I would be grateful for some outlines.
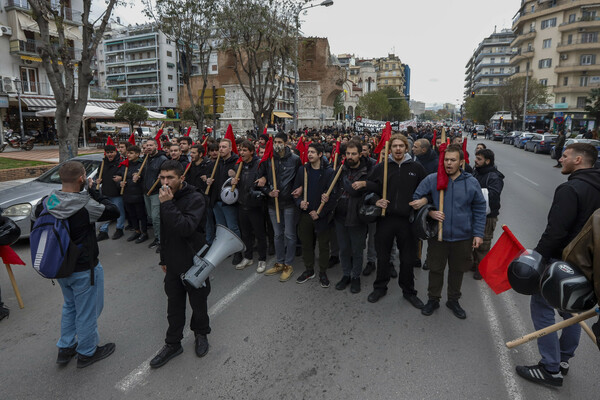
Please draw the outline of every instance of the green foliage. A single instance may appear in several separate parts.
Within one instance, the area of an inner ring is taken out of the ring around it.
[[[596,122],[596,128],[600,120],[600,89],[592,89],[589,95],[586,99],[585,111],[590,114],[595,118]]]
[[[175,114],[174,110],[172,109],[167,109],[167,115],[166,113],[168,119],[174,119],[176,115]]]
[[[358,106],[363,113],[363,117],[376,120],[383,120],[384,116],[388,115],[392,108],[386,95],[384,92],[378,90],[374,92],[369,93],[360,97]]]
[[[335,117],[339,114],[344,112],[345,111],[344,104],[343,105],[345,96],[343,92],[342,92],[335,98],[334,103],[334,107],[333,116]]]
[[[128,122],[130,127],[130,132],[133,132],[133,128],[135,124],[138,124],[148,119],[148,112],[145,107],[142,106],[135,103],[123,103],[115,112],[115,119],[119,120],[123,120]]]
[[[424,113],[419,116],[419,119],[423,121],[434,121],[438,120],[438,116],[437,115],[434,111],[430,110],[426,110]]]
[[[525,87],[526,85],[526,77],[516,77],[508,80],[505,85],[499,87],[498,94],[502,104],[502,108],[511,112],[512,116],[513,122],[522,121],[523,116]],[[531,106],[547,104],[549,97],[548,88],[533,79],[529,79],[528,85],[527,108],[531,108]]]
[[[443,120],[449,119],[451,116],[451,112],[450,114],[449,110],[443,108],[438,110],[435,113],[438,118],[438,119]]]
[[[392,87],[385,87],[379,90],[384,93],[388,99],[391,109],[387,116],[386,115],[384,119],[391,121],[404,121],[410,119],[410,108],[407,101],[403,98],[405,96]]]
[[[477,122],[487,124],[495,112],[500,110],[502,101],[498,95],[489,93],[489,95],[476,95],[474,98],[468,97],[465,103],[465,112],[467,118]]]

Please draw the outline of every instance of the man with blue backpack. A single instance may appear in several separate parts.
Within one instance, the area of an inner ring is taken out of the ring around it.
[[[78,161],[69,161],[60,167],[59,174],[62,184],[61,190],[54,190],[37,205],[32,216],[33,224],[30,239],[33,266],[44,277],[57,280],[63,293],[64,300],[61,324],[61,335],[57,345],[59,349],[57,363],[61,365],[67,365],[71,358],[77,355],[77,368],[84,368],[111,355],[115,349],[115,343],[108,343],[98,347],[99,339],[97,320],[103,308],[104,292],[104,275],[102,266],[98,260],[99,250],[95,232],[95,223],[116,219],[120,216],[119,208],[99,193],[86,178],[85,167]]]

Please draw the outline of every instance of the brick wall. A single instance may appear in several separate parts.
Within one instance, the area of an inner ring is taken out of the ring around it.
[[[33,178],[37,177],[41,175],[45,172],[54,167],[57,164],[50,164],[48,165],[26,167],[10,169],[0,170],[0,182],[2,182],[20,179]]]

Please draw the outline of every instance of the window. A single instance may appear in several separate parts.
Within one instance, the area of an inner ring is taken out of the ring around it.
[[[167,53],[166,51],[167,57],[172,57],[172,52],[171,51],[167,51]]]
[[[386,80],[388,79],[384,80],[384,84],[388,84],[388,80]]]
[[[500,60],[501,63],[505,63],[505,57],[502,57]]]
[[[492,78],[487,78],[489,79],[488,83],[491,84],[493,84],[494,83],[494,79]]]
[[[169,75],[168,74],[167,79],[172,80],[173,79],[173,75]]]
[[[546,68],[550,68],[552,65],[552,59],[550,58],[546,59],[539,60],[539,68],[541,69]]]
[[[37,94],[39,91],[38,76],[37,69],[25,67],[21,67],[21,79],[22,93]]]
[[[574,23],[576,20],[576,14],[570,14],[568,18],[568,22],[570,23]]]
[[[586,55],[582,55],[580,59],[580,65],[594,65],[595,63],[596,56],[593,54],[590,54]]]
[[[598,32],[592,32],[590,33],[583,33],[581,36],[581,43],[594,43],[598,42]]]
[[[500,74],[503,74],[504,72],[504,68],[502,68],[504,67],[500,68]]]
[[[580,79],[580,86],[584,87],[588,86],[588,77],[586,76],[581,76]]]
[[[489,71],[490,74],[494,74],[494,68],[491,68]]]
[[[171,92],[175,91],[174,90],[174,88],[172,87],[168,87],[168,91]]]
[[[495,57],[491,57],[490,59],[490,63],[493,64],[495,63]]]
[[[552,39],[547,39],[543,40],[543,48],[551,48],[551,43]]]
[[[561,97],[561,103],[566,103],[566,97]]]
[[[217,71],[217,65],[212,65],[211,68],[212,71]]]
[[[582,14],[582,20],[587,21],[595,20],[596,18],[596,12],[595,10],[593,11],[583,11]]]
[[[174,98],[168,98],[168,102],[170,103],[174,103]]]
[[[170,39],[166,39],[166,44],[169,45],[171,44],[171,40]]]
[[[567,86],[568,84],[568,77],[564,77],[563,80],[563,86]]]
[[[541,85],[546,86],[547,86],[547,79],[540,79],[539,82]]]
[[[554,27],[556,26],[557,18],[555,18],[557,17],[545,20],[544,19],[541,23],[541,28],[542,30],[550,27]]]
[[[573,36],[572,34],[569,34],[567,38],[567,44],[572,44]]]
[[[534,13],[535,9],[535,5],[532,5],[531,8],[531,13]]]
[[[499,78],[499,83],[503,83],[504,82],[504,78],[502,77]]]
[[[577,107],[575,108],[584,108],[586,105],[586,98],[588,97],[577,97]]]

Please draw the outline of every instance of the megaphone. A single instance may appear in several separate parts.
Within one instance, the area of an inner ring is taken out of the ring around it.
[[[207,246],[200,250],[194,257],[194,264],[186,273],[181,275],[182,281],[196,288],[205,287],[205,282],[212,270],[224,260],[231,255],[237,252],[245,250],[245,246],[241,239],[232,231],[226,227],[221,225],[216,225],[216,233],[212,245],[203,257],[202,256]]]

